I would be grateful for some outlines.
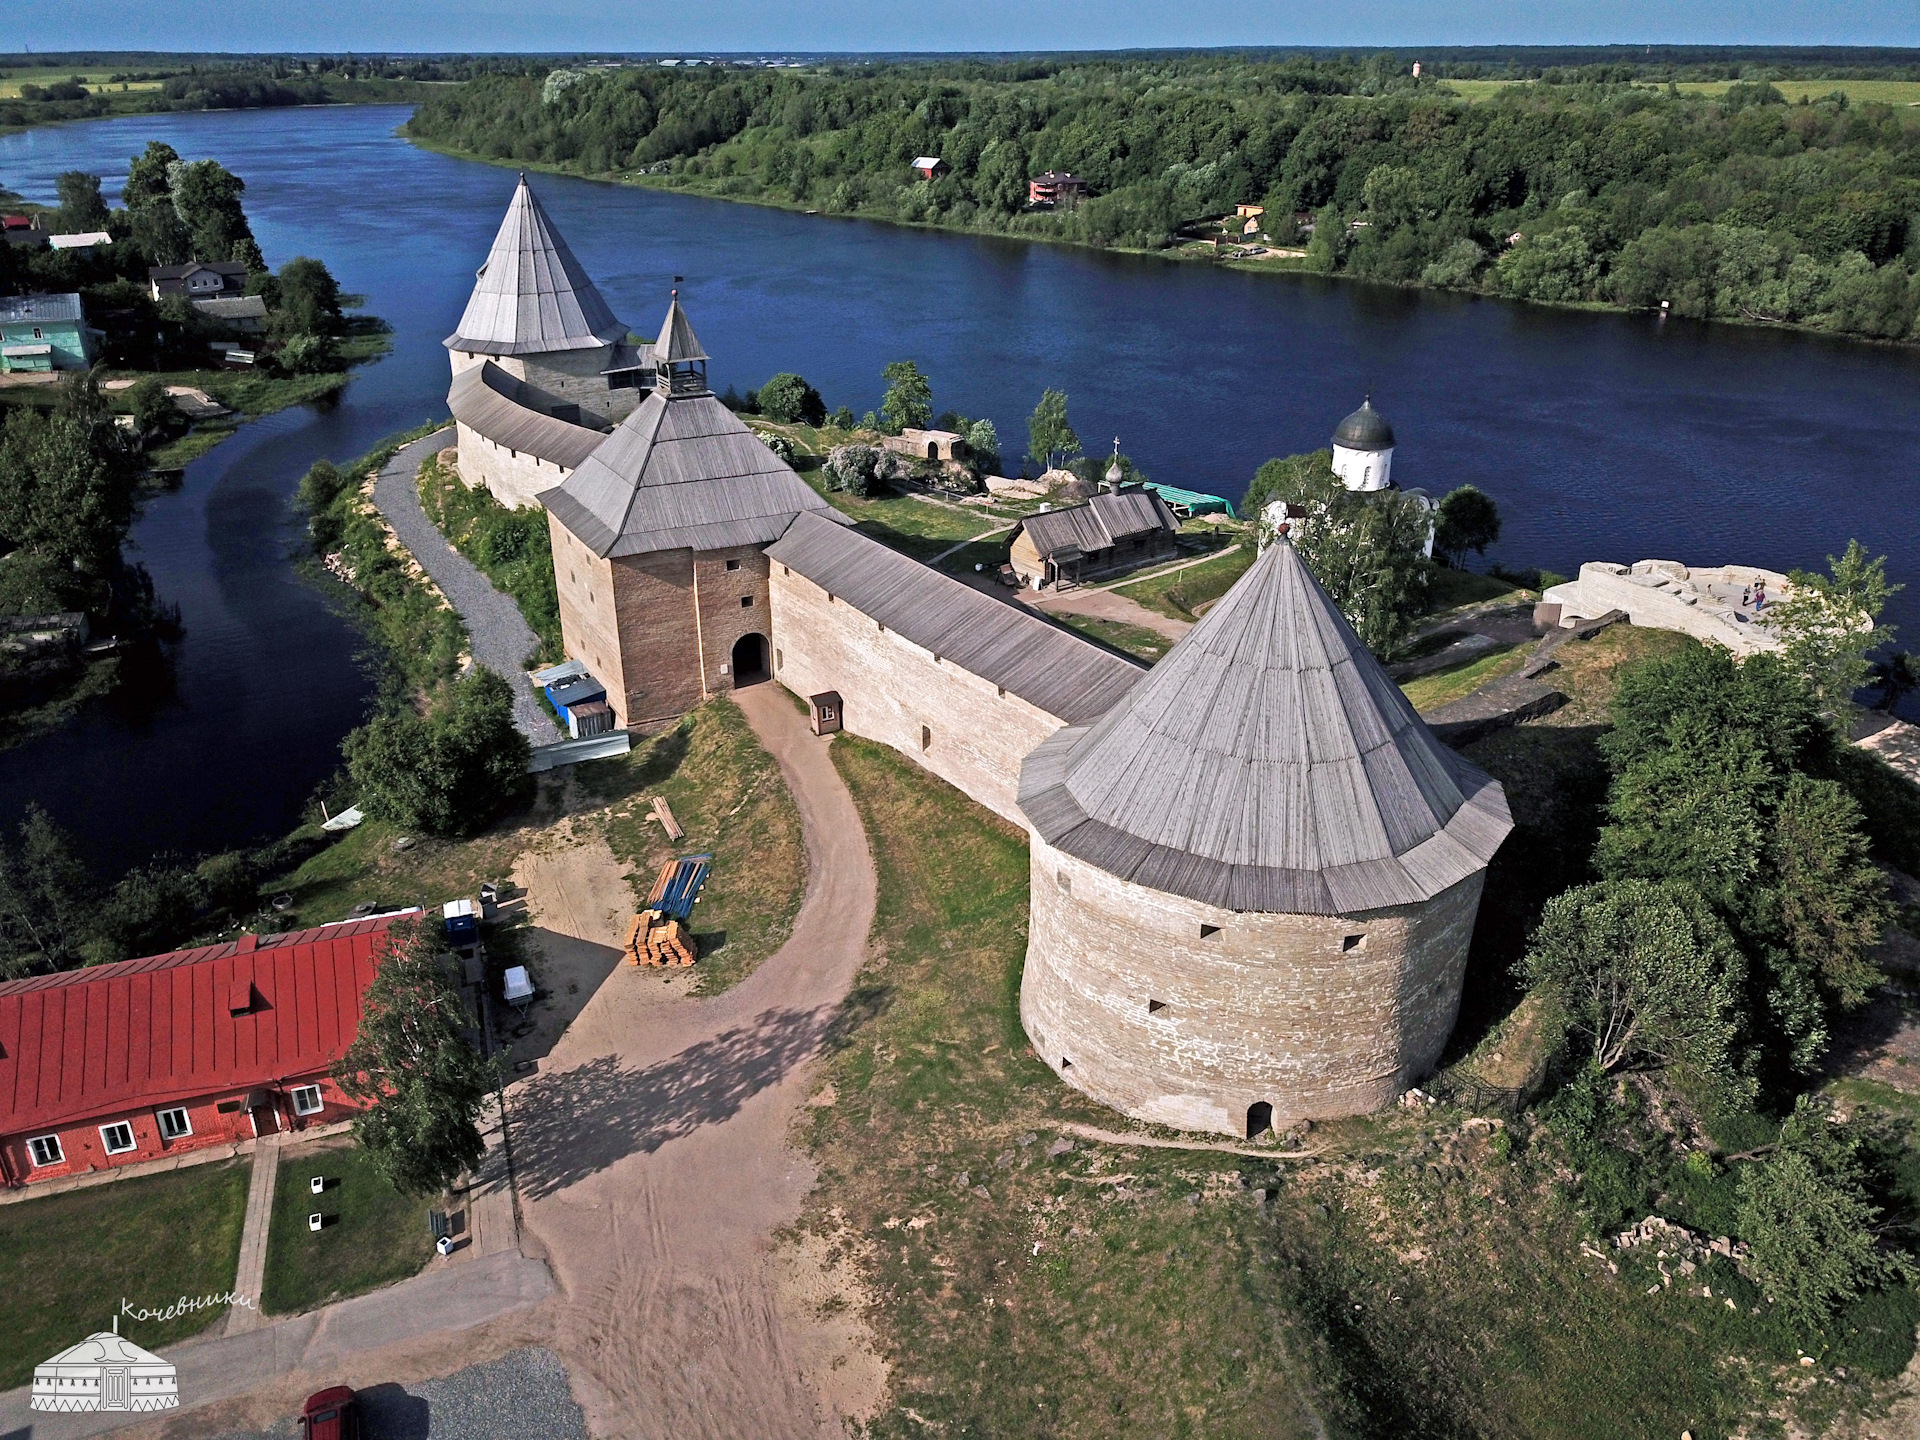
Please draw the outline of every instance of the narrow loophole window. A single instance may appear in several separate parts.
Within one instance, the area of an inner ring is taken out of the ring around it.
[[[730,559],[725,562],[725,569],[728,571],[738,571],[741,567],[741,561],[738,559]]]
[[[1221,932],[1219,926],[1202,923],[1199,927],[1200,938],[1205,939],[1212,938]]]
[[[1072,889],[1071,878],[1064,870],[1057,870],[1056,875],[1056,885],[1062,892],[1070,894]]]
[[[1063,1056],[1061,1060],[1061,1068],[1064,1069],[1072,1068],[1072,1062],[1067,1058]]]
[[[776,664],[776,668],[784,669],[784,658],[782,649],[776,648],[775,654]]]
[[[1147,1002],[1147,1010],[1150,1015],[1160,1014],[1168,1009],[1168,1003],[1161,1000],[1149,998]]]
[[[1363,933],[1356,935],[1348,935],[1343,938],[1341,949],[1343,953],[1364,948],[1366,937]]]
[[[931,744],[931,732],[928,726],[922,725],[920,732],[920,748],[924,751],[929,749]]]
[[[750,595],[740,597],[740,604],[742,608],[750,608],[753,604],[753,597]]]

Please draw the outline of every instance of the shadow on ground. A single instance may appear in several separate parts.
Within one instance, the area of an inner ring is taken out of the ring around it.
[[[601,1056],[573,1069],[540,1074],[515,1091],[512,1107],[515,1170],[524,1195],[537,1199],[555,1194],[635,1153],[650,1153],[705,1126],[731,1118],[751,1097],[776,1084],[819,1050],[835,1048],[886,1008],[891,994],[883,987],[862,987],[839,1006],[765,1011],[751,1022],[696,1043],[665,1060],[638,1070],[623,1068],[616,1056]]]

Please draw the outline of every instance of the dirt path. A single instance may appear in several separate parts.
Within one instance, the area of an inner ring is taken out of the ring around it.
[[[709,999],[678,998],[652,973],[614,965],[509,1101],[528,1248],[544,1252],[564,1292],[543,1311],[596,1437],[811,1437],[843,1434],[839,1417],[878,1403],[882,1373],[870,1355],[847,1354],[850,1364],[820,1364],[821,1325],[785,1298],[807,1290],[782,1273],[794,1257],[774,1255],[774,1232],[798,1219],[813,1170],[787,1143],[789,1126],[810,1092],[806,1063],[826,1037],[864,954],[875,903],[875,874],[858,813],[828,755],[785,694],[769,683],[736,696],[756,734],[781,765],[801,815],[810,862],[807,893],[789,942],[735,990]],[[530,909],[545,950],[557,934],[605,953],[620,939],[608,914],[606,883],[535,856],[522,864]],[[807,1379],[824,1369],[866,1375],[868,1383],[827,1394]],[[858,1336],[833,1340],[842,1351],[858,1350]]]
[[[1083,615],[1132,625],[1149,630],[1176,642],[1192,628],[1192,623],[1160,614],[1113,590],[1097,589],[1078,589],[1059,594],[1047,594],[1028,599],[1029,592],[1023,592],[1021,599],[1045,612]]]

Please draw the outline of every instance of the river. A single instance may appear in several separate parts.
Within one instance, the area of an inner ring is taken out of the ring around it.
[[[779,369],[803,372],[832,406],[875,407],[884,362],[911,357],[932,377],[936,408],[992,417],[1011,456],[1024,449],[1025,417],[1045,386],[1062,388],[1086,447],[1104,452],[1114,435],[1153,479],[1238,497],[1261,460],[1319,446],[1368,388],[1397,429],[1396,480],[1440,492],[1471,481],[1500,501],[1506,534],[1490,558],[1572,572],[1582,559],[1670,558],[1812,568],[1858,536],[1911,588],[1889,607],[1907,642],[1920,647],[1920,353],[1793,333],[1531,307],[820,217],[552,176],[535,176],[536,191],[617,314],[644,334],[656,327],[675,275],[720,387],[753,388]],[[369,702],[358,634],[293,574],[291,493],[314,458],[347,459],[441,408],[449,373],[443,348],[512,190],[512,172],[422,151],[396,136],[405,106],[181,114],[85,123],[0,136],[0,184],[50,204],[60,171],[100,172],[112,200],[130,159],[152,138],[224,164],[247,181],[246,208],[270,264],[313,253],[396,329],[394,353],[357,373],[339,401],[258,421],[190,467],[182,489],[151,501],[133,536],[161,594],[184,611],[174,695],[136,715],[101,706],[62,732],[0,755],[0,825],[35,798],[82,837],[90,857],[109,872],[159,850],[208,851],[284,832]]]

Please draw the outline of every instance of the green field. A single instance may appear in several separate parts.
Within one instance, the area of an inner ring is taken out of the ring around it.
[[[0,80],[0,99],[18,99],[21,85],[30,84],[44,86],[77,78],[94,93],[157,90],[164,82],[157,80],[108,84],[109,75],[119,72],[109,69],[9,69]]]
[[[426,1217],[429,1202],[400,1195],[360,1148],[343,1138],[287,1147],[282,1153],[275,1189],[267,1255],[264,1308],[271,1315],[299,1313],[413,1276],[432,1256],[432,1240]],[[328,1187],[321,1196],[312,1195],[309,1182],[314,1174],[325,1178]],[[317,1212],[326,1217],[325,1229],[310,1231],[307,1216]]]
[[[107,1329],[125,1301],[137,1308],[160,1309],[180,1299],[227,1293],[234,1287],[251,1163],[239,1160],[203,1164],[160,1175],[129,1179],[0,1206],[0,1292],[6,1296],[7,1323],[0,1330],[0,1391],[29,1382],[35,1365],[93,1332]],[[204,1330],[226,1314],[225,1306],[209,1306],[167,1321],[120,1320],[120,1332],[150,1350]]]
[[[1920,81],[1816,79],[1812,80],[1778,80],[1770,83],[1792,104],[1804,99],[1817,99],[1835,92],[1844,93],[1852,103],[1880,103],[1902,106],[1920,106]],[[1487,101],[1512,87],[1532,82],[1513,80],[1450,80],[1441,81],[1443,87],[1474,103]],[[1676,88],[1683,93],[1713,96],[1724,94],[1735,81],[1678,82]],[[1639,82],[1664,91],[1665,82]]]

